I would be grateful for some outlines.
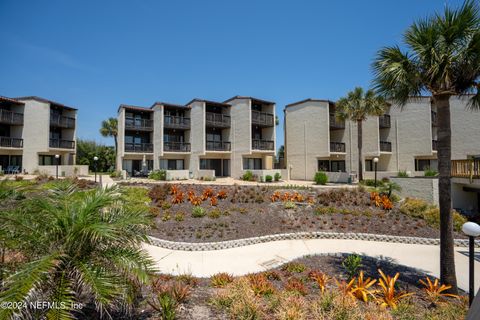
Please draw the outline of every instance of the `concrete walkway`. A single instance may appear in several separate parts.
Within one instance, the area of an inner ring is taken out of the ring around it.
[[[143,246],[157,262],[157,266],[162,273],[177,274],[189,273],[198,277],[208,277],[219,272],[227,272],[237,276],[253,272],[258,272],[266,270],[303,256],[316,254],[339,253],[355,253],[383,259],[388,259],[392,262],[418,269],[428,274],[439,277],[439,246],[405,244],[356,240],[308,239],[310,240],[287,240],[264,243],[230,249],[210,251],[179,251],[161,248],[156,246],[148,245]],[[467,248],[456,248],[455,257],[458,286],[464,290],[468,290],[468,263]],[[476,281],[476,289],[480,288],[480,262],[476,261],[475,265]]]

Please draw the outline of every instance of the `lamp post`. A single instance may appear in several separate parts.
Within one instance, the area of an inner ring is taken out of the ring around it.
[[[376,189],[377,187],[377,166],[379,159],[378,157],[374,157],[373,160],[374,164],[375,178],[374,185]]]
[[[95,180],[95,184],[97,181],[97,163],[99,158],[96,155],[93,159],[94,160],[94,164]]]
[[[469,305],[471,305],[473,301],[474,297],[474,239],[480,235],[480,226],[473,222],[467,222],[462,226],[462,230],[469,238]]]
[[[56,162],[56,178],[58,181],[58,171],[59,163],[60,155],[56,154],[55,156]]]

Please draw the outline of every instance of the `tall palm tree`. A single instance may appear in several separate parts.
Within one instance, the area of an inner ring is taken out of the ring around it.
[[[49,301],[65,307],[40,310],[0,308],[0,319],[8,319],[12,317],[26,318],[71,319],[75,317],[74,303],[80,303],[87,307],[80,311],[88,311],[92,305],[98,314],[108,316],[112,311],[125,310],[133,300],[138,283],[146,283],[153,269],[153,261],[141,248],[141,243],[147,240],[146,231],[150,224],[148,213],[123,205],[120,194],[116,188],[105,189],[99,188],[92,191],[79,192],[72,184],[60,182],[47,196],[37,196],[23,206],[16,218],[11,214],[7,220],[0,216],[1,225],[6,225],[14,237],[25,240],[19,247],[27,258],[29,262],[5,279],[5,289],[0,292],[0,302],[12,301],[19,302]],[[22,234],[28,234],[28,238],[23,238]]]
[[[363,122],[370,116],[379,116],[383,114],[387,105],[383,97],[376,95],[373,90],[364,91],[361,87],[356,87],[353,91],[349,92],[346,97],[339,99],[336,104],[336,116],[340,119],[353,121],[357,123],[357,133],[358,155],[358,170],[359,180],[363,180],[363,155],[362,151],[363,131]]]
[[[437,122],[439,175],[440,235],[440,277],[442,282],[452,286],[451,292],[457,292],[454,258],[453,233],[451,206],[451,150],[450,97],[454,95],[464,95],[470,93],[475,93],[468,98],[470,107],[478,109],[480,105],[479,83],[480,71],[480,19],[478,6],[472,1],[466,1],[460,8],[456,9],[445,7],[443,14],[436,14],[413,23],[406,31],[404,35],[404,41],[408,51],[404,52],[397,46],[387,47],[382,48],[378,53],[373,64],[375,87],[380,94],[402,106],[406,103],[409,97],[428,92],[432,95],[432,103],[437,109]]]
[[[111,118],[102,121],[102,126],[101,124],[100,132],[103,137],[113,137],[115,146],[115,154],[117,154],[118,142],[117,143],[118,129],[118,120],[115,118],[111,117]]]

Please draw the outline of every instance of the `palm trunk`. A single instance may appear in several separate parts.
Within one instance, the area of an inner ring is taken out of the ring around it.
[[[363,180],[363,161],[362,147],[363,147],[362,143],[363,139],[363,124],[361,120],[357,120],[357,127],[358,133],[357,131],[358,157],[358,173],[359,181]]]
[[[437,136],[438,144],[437,151],[439,175],[439,194],[441,195],[439,199],[440,213],[440,279],[442,283],[452,286],[450,293],[458,293],[455,269],[454,252],[453,226],[451,196],[451,124],[449,95],[433,96],[434,103],[437,108]]]

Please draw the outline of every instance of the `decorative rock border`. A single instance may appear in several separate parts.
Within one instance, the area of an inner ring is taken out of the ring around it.
[[[150,236],[151,244],[166,249],[188,251],[199,251],[220,250],[251,245],[256,244],[284,240],[326,239],[351,240],[378,241],[407,244],[440,245],[440,239],[430,238],[413,237],[386,235],[382,235],[363,233],[348,233],[326,232],[299,232],[297,233],[289,233],[269,235],[249,238],[217,242],[192,243],[186,242],[177,242],[160,239]],[[455,239],[453,244],[457,247],[468,247],[468,239]],[[480,240],[476,240],[474,245],[480,248]]]

